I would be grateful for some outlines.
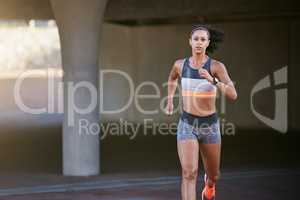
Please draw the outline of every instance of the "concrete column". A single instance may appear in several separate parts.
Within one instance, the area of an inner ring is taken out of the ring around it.
[[[51,0],[51,3],[55,17],[58,26],[61,43],[63,68],[64,72],[64,111],[63,134],[63,174],[73,176],[85,176],[96,175],[100,172],[99,155],[99,136],[93,131],[91,132],[82,127],[88,124],[98,124],[99,120],[98,101],[97,97],[98,87],[98,76],[99,72],[98,65],[101,24],[107,0]],[[96,97],[91,95],[91,91],[87,87],[96,92]],[[82,112],[85,108],[89,108],[86,112]],[[93,107],[93,101],[96,101],[95,105]]]

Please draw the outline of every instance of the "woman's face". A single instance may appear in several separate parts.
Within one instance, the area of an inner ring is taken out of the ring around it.
[[[210,39],[209,41],[209,37],[207,31],[203,30],[198,30],[194,32],[189,40],[189,42],[193,52],[196,53],[205,53],[206,49],[209,45]]]

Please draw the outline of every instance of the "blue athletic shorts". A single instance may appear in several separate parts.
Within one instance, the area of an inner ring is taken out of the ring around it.
[[[184,111],[183,112],[180,118],[177,128],[177,140],[194,139],[205,144],[214,144],[221,143],[221,137],[219,120],[217,114],[215,113],[211,115],[203,117],[193,115]]]

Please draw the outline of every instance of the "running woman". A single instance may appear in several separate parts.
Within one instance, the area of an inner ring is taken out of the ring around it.
[[[177,86],[177,81],[180,77],[181,85],[182,106],[183,110],[177,128],[177,145],[178,153],[182,169],[182,175],[181,192],[182,200],[196,200],[196,185],[198,173],[199,149],[204,166],[205,174],[204,179],[205,183],[201,195],[203,200],[214,200],[216,195],[216,183],[220,175],[219,169],[220,167],[221,137],[219,120],[216,111],[216,99],[217,89],[223,95],[232,100],[237,100],[237,93],[224,64],[208,56],[207,52],[211,53],[217,48],[217,43],[223,41],[223,33],[209,28],[205,26],[195,26],[190,33],[189,43],[191,47],[192,55],[193,56],[175,61],[168,78],[168,100],[166,109],[166,113],[170,116],[173,112],[173,99]]]

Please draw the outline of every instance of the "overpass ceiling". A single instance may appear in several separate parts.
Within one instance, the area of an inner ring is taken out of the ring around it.
[[[228,0],[224,1],[218,0],[109,0],[105,14],[105,20],[111,22],[123,24],[134,25],[152,24],[175,23],[200,22],[206,22],[238,20],[273,19],[292,18],[299,18],[300,14],[300,8],[299,3],[295,0]],[[27,20],[32,19],[53,19],[53,13],[49,0],[0,0],[0,18],[5,19],[23,19]]]

